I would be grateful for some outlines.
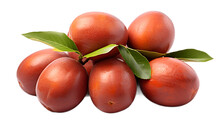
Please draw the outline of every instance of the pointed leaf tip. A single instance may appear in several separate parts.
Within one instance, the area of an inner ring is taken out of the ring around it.
[[[165,57],[171,57],[179,59],[184,61],[199,62],[204,62],[214,59],[211,56],[206,53],[206,52],[194,49],[183,49],[185,50],[181,50],[169,53],[166,54]]]
[[[53,47],[58,50],[60,51],[77,52],[78,52],[78,49],[74,42],[64,33],[57,32],[53,31],[40,31],[38,32],[31,32],[23,34],[22,35],[29,39],[36,41],[38,41]]]

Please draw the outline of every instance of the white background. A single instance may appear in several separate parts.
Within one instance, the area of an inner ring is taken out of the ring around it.
[[[143,0],[125,1],[119,0],[115,1],[111,0],[107,1],[101,0],[89,0],[85,1],[81,0],[50,0],[38,0],[34,1],[28,0],[5,0],[0,2],[0,50],[1,54],[0,59],[0,123],[10,122],[35,123],[52,122],[50,123],[63,122],[104,122],[108,123],[125,122],[145,122],[184,123],[201,122],[220,123],[220,83],[219,79],[220,75],[219,57],[220,47],[219,49],[220,33],[220,5],[217,0],[184,0],[180,1],[176,0]],[[103,113],[95,107],[88,96],[74,109],[65,113],[53,113],[47,110],[39,103],[37,98],[29,95],[22,91],[19,86],[16,77],[16,70],[21,61],[27,56],[36,51],[50,47],[43,44],[26,39],[20,34],[32,31],[57,31],[67,33],[70,25],[75,17],[85,12],[94,11],[103,11],[114,15],[124,22],[127,27],[138,15],[151,10],[161,11],[168,15],[172,20],[174,24],[176,33],[174,44],[170,51],[173,51],[188,48],[194,48],[205,51],[215,59],[204,63],[188,63],[194,68],[198,75],[200,80],[200,88],[196,96],[193,101],[186,105],[178,107],[165,107],[154,104],[145,98],[139,90],[135,99],[131,106],[127,109],[121,112],[113,114]]]

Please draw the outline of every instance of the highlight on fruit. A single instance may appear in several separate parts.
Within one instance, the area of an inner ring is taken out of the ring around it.
[[[138,85],[139,85],[144,96],[152,102],[159,105],[172,107],[185,105],[191,101],[196,95],[199,89],[199,78],[194,69],[185,62],[206,62],[214,59],[203,51],[195,49],[183,49],[173,52],[168,52],[174,42],[175,32],[174,25],[170,18],[164,13],[157,11],[150,11],[142,14],[135,19],[130,25],[128,29],[118,18],[110,14],[102,12],[88,12],[80,15],[74,19],[69,29],[67,34],[61,32],[49,31],[41,31],[22,34],[25,38],[44,43],[52,47],[51,49],[46,49],[40,50],[26,57],[19,65],[17,71],[17,79],[20,86],[26,93],[36,96],[41,104],[48,110],[54,112],[66,112],[76,107],[85,98],[87,91],[93,103],[99,110],[108,113],[114,113],[122,111],[126,109],[131,105],[135,98]]]

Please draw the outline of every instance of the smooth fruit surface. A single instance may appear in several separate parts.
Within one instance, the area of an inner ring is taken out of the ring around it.
[[[80,63],[73,59],[72,58],[64,57],[65,58],[60,58],[54,61],[45,68],[41,74],[38,81],[36,88],[36,93],[39,100],[42,104],[45,107],[49,110],[55,112],[62,112],[70,110],[75,107],[82,101],[86,94],[87,90],[87,83],[88,77],[86,71]]]
[[[157,104],[167,106],[180,106],[185,104],[189,102],[193,99],[197,92],[199,88],[199,80],[196,73],[195,72],[191,67],[182,61],[179,60],[174,58],[162,57],[163,58],[158,58],[151,61],[150,64],[152,72],[152,76],[150,80],[140,80],[140,86],[143,93],[148,99]]]
[[[20,64],[17,70],[17,79],[21,88],[26,92],[29,94],[34,95],[36,95],[35,90],[36,84],[39,76],[46,66],[53,61],[58,58],[63,57],[67,57],[67,55],[65,53],[53,51],[52,49],[43,49],[45,50],[41,50],[34,53],[25,58]]]
[[[83,66],[86,70],[88,74],[89,75],[92,68],[94,64],[92,60],[89,60],[88,62],[83,65]],[[68,56],[76,60],[79,60],[79,54],[78,54],[74,52],[68,52]],[[87,58],[83,58],[82,61],[84,62],[86,59]]]
[[[68,34],[69,37],[74,41],[78,48],[80,52],[84,55],[103,47],[109,44],[121,44],[125,45],[127,42],[128,36],[127,29],[125,26],[119,19],[112,15],[106,13],[100,12],[89,12],[81,15],[75,18],[70,27]],[[100,59],[109,57],[114,56],[118,54],[117,48],[113,49],[110,53],[93,58],[96,59]]]
[[[131,24],[128,29],[128,33],[129,37],[128,42],[128,46],[132,48],[137,49],[153,51],[162,53],[166,53],[171,47],[173,43],[175,34],[174,26],[172,22],[168,16],[163,13],[155,11],[152,11],[144,13],[136,18]]]
[[[89,93],[92,100],[95,106],[99,109],[104,112],[111,113],[118,112],[125,109],[130,106],[133,101],[135,97],[136,91],[136,82],[134,74],[132,72],[128,66],[123,62],[117,59],[106,59],[108,60],[101,61],[94,65],[94,66],[90,74],[89,83]]]

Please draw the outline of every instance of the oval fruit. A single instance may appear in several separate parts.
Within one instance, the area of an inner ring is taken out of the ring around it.
[[[162,53],[166,53],[171,47],[173,43],[175,34],[174,26],[172,22],[168,16],[163,13],[155,11],[152,11],[144,13],[136,18],[131,24],[128,29],[128,33],[129,37],[128,42],[128,46],[135,49],[145,50],[158,52]]]
[[[81,15],[75,18],[70,27],[68,34],[69,37],[74,41],[78,48],[80,52],[84,55],[110,44],[120,44],[125,45],[127,42],[128,36],[127,29],[125,26],[119,19],[112,15],[106,13],[100,12],[89,12]],[[95,61],[105,58],[115,56],[119,53],[116,47],[112,51],[106,54],[91,58]]]
[[[111,113],[118,112],[125,109],[130,106],[133,101],[135,97],[136,91],[136,82],[134,74],[132,72],[128,66],[123,62],[117,59],[106,59],[108,60],[101,61],[94,65],[94,66],[90,74],[89,81],[89,93],[92,100],[92,101],[97,108],[104,112]]]
[[[152,71],[152,75],[150,80],[140,80],[140,86],[143,93],[148,99],[157,104],[165,106],[180,106],[185,104],[189,102],[193,99],[197,92],[199,88],[199,80],[196,73],[195,72],[191,67],[182,61],[179,60],[174,58],[162,57],[163,58],[158,58],[151,61],[150,64]]]
[[[48,109],[49,110],[55,112],[62,112],[70,110],[75,107],[82,101],[85,96],[87,92],[87,83],[88,77],[86,71],[80,63],[73,59],[68,57],[63,57],[65,58],[60,58],[54,61],[45,68],[41,74],[38,80],[36,88],[36,93],[38,98],[42,105]]]
[[[89,76],[90,74],[90,72],[93,66],[93,61],[92,60],[88,60],[90,61],[86,62],[83,66],[86,70],[88,74]],[[68,52],[68,56],[78,61],[79,59],[79,54],[78,54],[74,52]],[[86,59],[87,58],[83,58],[82,61],[84,62]]]
[[[27,93],[32,95],[36,95],[35,90],[36,85],[38,78],[39,77],[41,73],[47,65],[56,59],[62,57],[67,57],[67,55],[65,53],[53,51],[52,49],[43,49],[45,50],[41,50],[34,53],[25,58],[20,64],[17,70],[17,79],[21,88]]]

